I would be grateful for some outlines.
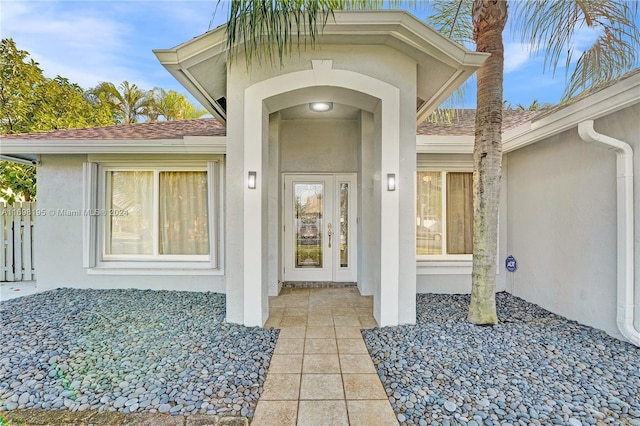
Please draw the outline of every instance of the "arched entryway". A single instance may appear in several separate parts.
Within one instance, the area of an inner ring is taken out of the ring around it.
[[[361,73],[333,68],[333,61],[313,60],[312,69],[280,75],[249,86],[244,92],[243,165],[244,173],[254,172],[257,177],[256,188],[243,188],[244,271],[242,287],[244,298],[243,323],[247,325],[262,325],[267,320],[269,287],[280,274],[282,260],[278,248],[274,249],[273,218],[279,217],[279,202],[276,206],[268,200],[279,199],[279,168],[272,166],[277,153],[272,153],[273,127],[272,114],[316,100],[321,94],[325,100],[361,110],[362,129],[370,141],[366,155],[371,157],[366,170],[360,170],[360,184],[369,188],[370,199],[359,202],[371,212],[370,225],[374,240],[367,245],[363,242],[357,256],[360,270],[374,271],[369,277],[359,276],[359,286],[362,293],[374,296],[374,316],[380,325],[399,324],[399,235],[398,228],[400,208],[399,192],[387,187],[386,176],[400,176],[400,90],[390,84]]]

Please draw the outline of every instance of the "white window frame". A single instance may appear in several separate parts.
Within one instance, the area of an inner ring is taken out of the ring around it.
[[[154,228],[156,228],[159,210],[159,173],[165,171],[207,171],[207,189],[209,244],[209,255],[157,255],[157,235],[154,234],[154,255],[115,255],[106,253],[105,239],[107,215],[83,215],[83,234],[83,265],[90,274],[151,274],[155,272],[165,274],[197,275],[201,274],[214,275],[222,274],[220,249],[221,245],[222,203],[221,191],[222,185],[222,166],[219,160],[201,161],[188,160],[160,161],[120,160],[104,160],[106,161],[89,162],[84,164],[84,208],[99,212],[107,210],[107,173],[113,171],[154,171]]]
[[[435,155],[419,155],[415,177],[414,214],[417,210],[417,204],[418,172],[440,172],[442,175],[442,211],[443,215],[442,222],[442,241],[443,253],[446,253],[446,234],[447,230],[446,217],[446,174],[452,172],[458,172],[473,173],[473,159],[471,155],[449,155],[437,154]],[[420,255],[416,254],[417,269],[418,275],[441,274],[470,274],[473,258],[473,254],[454,254]],[[414,251],[417,240],[414,243]]]

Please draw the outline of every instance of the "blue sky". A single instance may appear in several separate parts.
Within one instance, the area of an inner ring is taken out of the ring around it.
[[[27,50],[49,77],[60,75],[85,88],[91,87],[102,81],[110,81],[118,84],[126,80],[145,89],[160,87],[186,93],[176,80],[161,66],[151,49],[171,48],[223,23],[226,16],[226,10],[219,11],[212,21],[218,0],[171,1],[165,0],[97,1],[89,0],[78,1],[64,0],[54,1],[0,0],[0,34],[2,38],[12,37],[20,49]],[[549,73],[543,74],[543,57],[530,57],[527,47],[506,30],[505,35],[505,72],[504,99],[514,105],[521,104],[528,106],[535,98],[540,102],[558,103],[564,86],[564,69],[559,69],[555,78]],[[597,35],[592,31],[580,30],[576,47],[587,46]],[[475,106],[473,85],[469,85],[463,106],[470,108]]]

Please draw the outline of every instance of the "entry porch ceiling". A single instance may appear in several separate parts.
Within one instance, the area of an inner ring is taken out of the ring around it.
[[[446,38],[406,11],[335,11],[335,21],[331,17],[317,39],[317,44],[336,45],[381,45],[393,48],[413,58],[417,64],[417,90],[416,123],[420,123],[448,97],[458,87],[482,65],[488,55],[471,51]],[[226,124],[227,66],[226,26],[221,26],[174,48],[154,51],[163,66],[213,115],[222,122]]]

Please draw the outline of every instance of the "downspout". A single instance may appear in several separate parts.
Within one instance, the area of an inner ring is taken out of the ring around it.
[[[634,215],[633,178],[633,151],[630,145],[617,139],[595,132],[593,120],[586,120],[578,124],[578,132],[581,139],[587,142],[598,142],[609,146],[615,149],[617,158],[616,168],[617,172],[617,325],[623,336],[635,345],[640,347],[640,333],[634,326]]]

